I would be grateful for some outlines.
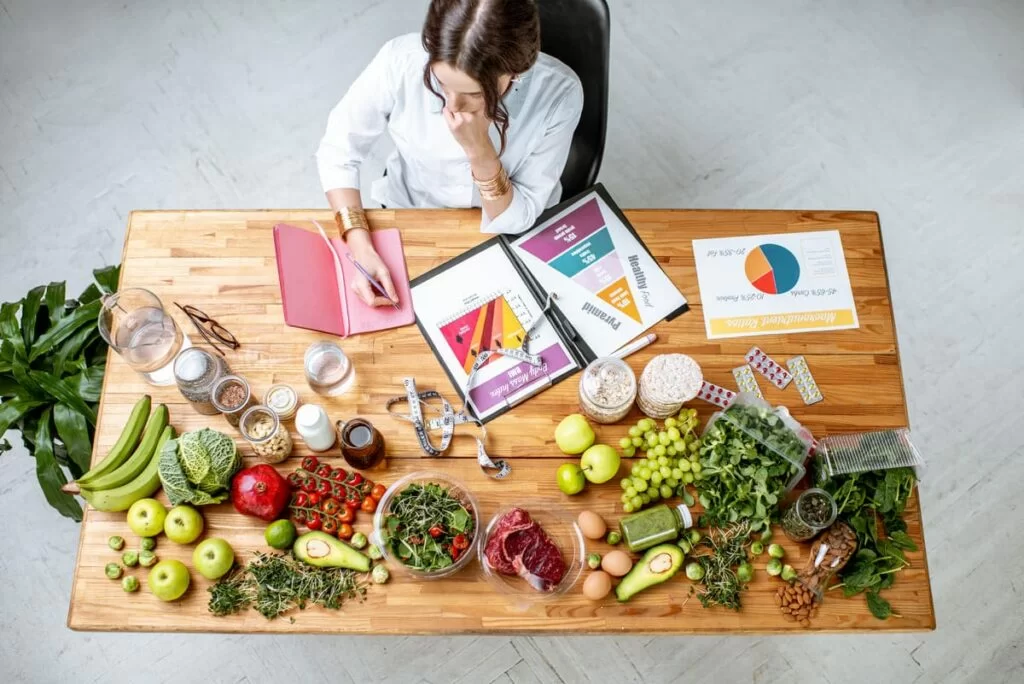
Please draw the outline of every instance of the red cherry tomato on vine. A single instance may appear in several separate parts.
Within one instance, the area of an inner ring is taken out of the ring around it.
[[[319,512],[315,512],[310,513],[306,522],[306,526],[311,530],[320,530],[322,526],[322,519]]]
[[[340,510],[337,515],[337,517],[340,523],[351,523],[354,521],[355,515],[354,511],[346,506],[342,506]]]
[[[339,525],[338,521],[332,517],[325,517],[322,522],[322,531],[328,534],[333,535],[338,531]]]
[[[363,512],[371,513],[375,512],[377,506],[377,502],[373,497],[368,497],[362,501],[360,508]]]
[[[382,497],[386,491],[386,487],[381,484],[376,484],[373,488],[371,492],[370,496],[379,502]]]
[[[337,536],[341,539],[345,540],[349,540],[354,535],[354,531],[351,525],[347,524],[340,524],[338,529]]]

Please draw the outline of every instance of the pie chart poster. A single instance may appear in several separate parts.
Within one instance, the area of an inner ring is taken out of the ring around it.
[[[706,329],[708,339],[857,328],[858,321],[839,231],[809,232],[693,240],[693,246]]]

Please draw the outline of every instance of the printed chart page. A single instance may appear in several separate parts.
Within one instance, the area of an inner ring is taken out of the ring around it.
[[[756,335],[858,328],[858,320],[839,231],[810,232],[693,240],[693,246],[707,335],[711,339]]]
[[[595,191],[513,242],[513,249],[545,291],[557,293],[557,306],[598,357],[609,355],[684,305],[686,300],[635,235]]]
[[[460,389],[465,392],[471,370],[480,352],[504,349],[522,349],[530,326],[542,315],[542,310],[501,246],[496,244],[435,274],[412,288],[414,309],[428,340]],[[550,323],[545,319],[532,331],[527,352],[541,356],[541,366],[496,354],[492,355],[477,372],[468,391],[469,406],[478,418],[485,420],[576,369],[577,365]]]

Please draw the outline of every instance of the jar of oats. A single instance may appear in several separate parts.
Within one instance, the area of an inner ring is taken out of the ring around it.
[[[596,422],[605,424],[618,422],[628,414],[636,397],[637,386],[634,372],[624,361],[611,357],[603,357],[591,362],[582,373],[579,386],[579,401],[582,412]]]
[[[244,437],[250,444],[255,454],[264,462],[273,464],[283,461],[292,453],[293,443],[291,436],[274,411],[266,406],[257,405],[251,407],[243,414],[239,424],[239,429]]]

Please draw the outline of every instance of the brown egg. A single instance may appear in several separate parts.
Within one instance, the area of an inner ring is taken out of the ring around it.
[[[607,530],[607,526],[601,516],[591,511],[583,511],[579,514],[577,522],[583,535],[587,538],[593,540],[603,539]]]
[[[611,590],[612,586],[612,580],[609,574],[600,570],[598,570],[591,573],[584,582],[582,589],[582,593],[587,599],[595,601],[600,600],[607,596]]]
[[[601,565],[602,570],[615,577],[621,577],[627,574],[632,567],[633,562],[628,554],[620,550],[613,550],[606,554],[602,560]]]

